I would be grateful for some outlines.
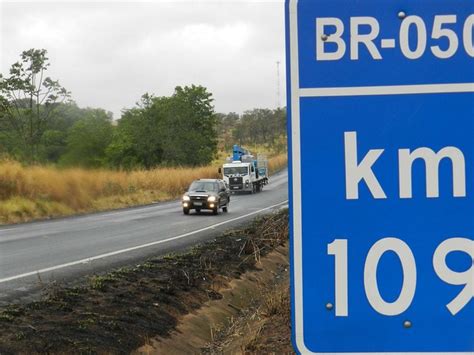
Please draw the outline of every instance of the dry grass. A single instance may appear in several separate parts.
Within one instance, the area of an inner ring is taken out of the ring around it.
[[[275,285],[273,289],[266,289],[261,291],[266,293],[263,297],[262,305],[258,311],[260,321],[260,325],[251,338],[242,347],[241,354],[294,354],[291,344],[290,336],[291,330],[289,284],[287,275],[284,283]]]
[[[274,174],[282,169],[287,166],[288,162],[288,158],[287,153],[283,153],[275,156],[269,159],[269,169],[270,175]]]
[[[264,297],[262,311],[266,317],[271,317],[277,315],[282,316],[288,325],[291,321],[289,312],[291,305],[290,306],[289,288],[289,284],[284,283],[284,287],[277,287],[271,292],[266,293]]]
[[[63,170],[50,167],[35,166],[25,167],[14,161],[2,161],[0,165],[0,221],[6,223],[24,221],[30,219],[109,209],[170,199],[177,197],[186,189],[192,180],[200,178],[212,178],[218,176],[216,167],[188,168],[165,168],[146,171],[142,170],[129,172],[119,171],[72,169]]]
[[[162,168],[151,170],[139,170],[130,172],[122,171],[74,169],[58,169],[53,167],[37,166],[26,167],[15,161],[5,160],[0,162],[0,223],[15,223],[40,218],[69,215],[77,213],[90,212],[150,203],[157,201],[169,200],[177,197],[187,189],[191,181],[201,178],[215,178],[219,177],[216,165],[197,168]],[[276,171],[286,165],[286,154],[271,159],[270,164],[271,171]]]

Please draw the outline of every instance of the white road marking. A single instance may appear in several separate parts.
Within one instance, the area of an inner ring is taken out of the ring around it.
[[[180,239],[208,230],[214,229],[219,226],[245,218],[273,208],[278,207],[288,202],[288,199],[277,204],[231,219],[197,230],[180,235],[157,241],[144,244],[99,255],[54,266],[21,274],[0,279],[0,283],[2,283],[40,274],[77,265],[88,263],[95,260],[101,259],[120,254],[144,248]]]
[[[8,228],[4,229],[0,229],[0,233],[7,231],[13,230],[16,228]]]

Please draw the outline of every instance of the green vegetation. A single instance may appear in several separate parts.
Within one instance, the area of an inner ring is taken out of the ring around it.
[[[204,87],[191,85],[191,87],[176,87],[174,94],[170,97],[154,97],[148,94],[144,95],[137,107],[125,111],[119,123],[111,143],[107,150],[108,159],[113,165],[128,168],[138,167],[151,168],[158,165],[180,165],[195,166],[209,164],[213,159],[217,151],[217,135],[216,128],[217,122],[212,103],[212,96]]]
[[[31,49],[22,53],[20,60],[12,65],[8,77],[0,76],[0,129],[3,146],[16,155],[29,161],[35,160],[40,154],[39,150],[43,143],[44,138],[51,138],[51,134],[45,134],[48,129],[54,128],[54,113],[60,103],[68,99],[71,95],[66,89],[60,86],[59,82],[45,76],[45,72],[49,65],[45,50]]]
[[[100,167],[106,165],[107,161],[106,150],[111,143],[113,138],[112,123],[112,115],[100,109],[91,110],[87,110],[83,116],[76,121],[69,130],[67,135],[65,153],[60,156],[60,162],[64,165],[73,166]]]
[[[256,109],[245,111],[241,116],[235,113],[223,114],[218,114],[219,120],[218,130],[222,149],[227,152],[231,150],[234,143],[245,146],[254,147],[264,146],[264,150],[271,151],[276,154],[286,152],[287,147],[286,132],[286,109],[279,108],[274,110],[266,109]]]
[[[28,164],[51,164],[61,167],[106,168],[117,169],[151,169],[161,166],[204,166],[219,158],[218,151],[230,152],[232,144],[239,143],[250,148],[263,147],[266,151],[276,154],[286,152],[286,110],[255,109],[246,111],[242,115],[215,113],[212,94],[203,86],[177,86],[171,96],[156,97],[151,94],[144,94],[136,106],[122,111],[122,117],[114,122],[112,113],[99,108],[79,108],[71,99],[71,94],[56,81],[45,75],[50,65],[46,50],[31,49],[20,54],[20,60],[12,65],[8,75],[0,77],[0,155]]]

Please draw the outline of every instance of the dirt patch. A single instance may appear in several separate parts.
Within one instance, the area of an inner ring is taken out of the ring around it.
[[[247,228],[230,232],[212,241],[196,247],[187,253],[151,259],[138,266],[118,269],[110,273],[91,277],[88,283],[77,287],[61,287],[54,284],[41,301],[23,305],[14,305],[0,308],[0,353],[69,353],[73,352],[128,353],[157,337],[166,338],[175,330],[183,316],[199,310],[206,302],[223,298],[223,290],[231,288],[232,281],[241,277],[245,272],[259,270],[259,263],[262,258],[287,242],[288,236],[288,213],[284,211],[258,220]]]
[[[288,248],[280,248],[263,259],[262,274],[253,276],[254,272],[247,273],[249,282],[254,285],[253,301],[247,308],[243,308],[236,318],[232,317],[229,325],[225,328],[204,348],[199,352],[213,354],[295,354],[291,342],[291,326],[289,288]],[[276,252],[281,252],[284,263],[275,265],[275,260],[274,256]],[[266,277],[265,274],[273,274],[275,277]]]
[[[198,310],[181,318],[176,328],[168,337],[156,337],[135,352],[137,354],[173,354],[206,353],[210,354],[233,353],[238,353],[243,350],[252,351],[260,351],[264,345],[259,336],[265,329],[267,321],[276,314],[288,315],[289,311],[289,304],[281,301],[281,294],[288,300],[288,246],[279,247],[264,257],[256,264],[258,270],[246,272],[239,279],[235,279],[228,283],[226,287],[218,291],[223,297],[218,300],[209,300]],[[287,330],[276,336],[286,337],[286,345],[290,344],[288,323],[284,323]],[[277,349],[285,351],[281,344],[274,344]]]

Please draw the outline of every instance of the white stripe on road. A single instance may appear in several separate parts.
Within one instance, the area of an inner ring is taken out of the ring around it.
[[[0,233],[6,231],[14,230],[16,228],[8,228],[4,229],[0,229]]]
[[[81,264],[89,263],[89,262],[132,251],[156,245],[161,244],[180,239],[211,229],[257,214],[282,205],[288,203],[288,199],[277,204],[231,219],[197,230],[180,235],[161,240],[140,245],[91,257],[42,269],[29,272],[0,279],[0,283],[2,283],[40,274]]]

